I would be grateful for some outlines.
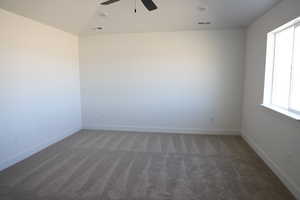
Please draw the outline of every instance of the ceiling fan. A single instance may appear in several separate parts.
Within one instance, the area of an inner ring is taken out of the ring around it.
[[[152,0],[141,0],[145,7],[150,11],[154,10],[158,8]],[[109,5],[119,1],[121,0],[108,0],[106,1],[101,3],[101,5]]]

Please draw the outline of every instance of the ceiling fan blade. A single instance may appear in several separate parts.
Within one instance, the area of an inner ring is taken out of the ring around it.
[[[153,1],[151,0],[141,0],[145,7],[150,11],[157,9],[157,7]]]
[[[109,5],[116,2],[121,1],[119,0],[107,0],[109,1],[102,2],[101,5]]]

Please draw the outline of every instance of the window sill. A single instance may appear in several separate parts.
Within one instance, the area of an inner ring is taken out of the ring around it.
[[[289,117],[293,119],[298,120],[300,121],[300,115],[297,114],[284,109],[279,108],[275,106],[265,104],[261,104],[261,106],[270,110],[277,112],[281,114]]]

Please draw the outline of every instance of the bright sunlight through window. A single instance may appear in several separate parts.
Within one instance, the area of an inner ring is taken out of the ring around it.
[[[266,68],[265,80],[264,101],[263,106],[264,106],[298,120],[300,120],[300,17],[290,22],[269,33],[268,32]]]

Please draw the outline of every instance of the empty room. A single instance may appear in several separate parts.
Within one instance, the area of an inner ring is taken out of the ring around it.
[[[300,0],[45,0],[0,0],[0,200],[300,200]]]

